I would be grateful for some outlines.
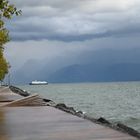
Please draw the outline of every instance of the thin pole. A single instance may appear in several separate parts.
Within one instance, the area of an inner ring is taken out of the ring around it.
[[[9,87],[11,83],[10,78],[10,71],[8,74],[8,85]]]

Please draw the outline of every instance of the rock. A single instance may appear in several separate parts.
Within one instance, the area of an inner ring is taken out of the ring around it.
[[[59,103],[54,107],[59,108],[67,108],[67,106],[63,103]]]
[[[25,97],[30,96],[28,95],[32,95],[26,91],[16,87],[12,86],[11,86],[9,87],[12,92],[13,90],[13,92]]]
[[[73,107],[68,107],[64,104],[62,103],[60,103],[55,106],[55,107],[59,109],[74,115],[76,115],[76,112]]]
[[[136,137],[140,138],[140,133],[132,128],[129,127],[123,124],[119,123],[118,122],[117,127],[118,127],[129,134]]]
[[[79,117],[84,118],[84,115],[82,111],[76,111],[75,115]]]
[[[42,99],[43,101],[44,102],[48,105],[46,106],[50,106],[55,107],[56,105],[57,104],[53,101],[48,99],[43,99],[45,98]]]
[[[111,123],[109,121],[102,117],[101,116],[98,120],[97,118],[97,122],[101,122],[99,123],[110,125]]]
[[[92,122],[96,122],[98,121],[94,118],[90,116],[86,115],[84,115],[84,119],[86,119]]]
[[[49,99],[44,99],[43,97],[43,101],[48,102],[52,101],[51,102],[53,101]]]

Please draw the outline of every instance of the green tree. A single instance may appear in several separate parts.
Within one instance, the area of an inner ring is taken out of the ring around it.
[[[20,15],[21,13],[21,11],[18,11],[16,7],[12,4],[10,4],[8,0],[0,0],[0,81],[4,79],[5,76],[8,72],[8,63],[7,63],[5,58],[4,57],[3,53],[4,49],[4,45],[9,41],[10,41],[8,28],[7,30],[4,23],[8,21],[5,19],[9,19],[8,20],[12,18],[14,14],[15,15]]]
[[[8,65],[4,57],[3,58],[3,53],[1,49],[0,54],[0,80],[4,79],[5,74],[8,73]]]

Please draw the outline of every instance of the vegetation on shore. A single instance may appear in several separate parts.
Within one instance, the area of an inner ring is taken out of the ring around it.
[[[8,73],[8,69],[9,65],[4,57],[4,53],[3,55],[4,49],[4,45],[9,41],[10,41],[9,35],[9,31],[8,30],[5,26],[5,22],[13,17],[13,15],[20,15],[21,13],[21,11],[18,11],[16,7],[12,4],[10,4],[8,0],[0,0],[0,81],[2,81],[7,73]]]

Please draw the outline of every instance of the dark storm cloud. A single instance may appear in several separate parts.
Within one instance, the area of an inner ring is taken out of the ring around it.
[[[19,0],[14,0],[11,2],[21,9],[23,13],[21,17],[15,18],[11,23],[7,25],[11,32],[11,35],[14,40],[38,40],[47,39],[51,40],[74,41],[79,41],[96,38],[109,37],[114,37],[124,35],[129,35],[140,34],[140,27],[138,26],[140,22],[140,14],[139,16],[140,8],[140,0],[120,0],[116,1],[108,0],[70,0],[72,1],[66,0],[52,0],[54,1],[46,0],[40,0],[42,1],[34,0],[23,0],[25,1]]]
[[[49,40],[59,40],[67,42],[76,41],[81,41],[93,39],[99,38],[114,37],[121,37],[136,36],[140,35],[140,28],[138,26],[130,27],[129,26],[122,29],[121,28],[117,30],[109,30],[101,33],[89,34],[78,35],[74,35],[52,34],[52,33],[50,29],[42,30],[40,28],[36,28],[36,30],[34,30],[34,27],[24,29],[24,28],[20,30],[22,33],[22,37],[19,32],[16,32],[12,34],[13,39],[18,41],[31,40],[43,40],[47,38]]]
[[[138,0],[39,0],[9,0],[17,6],[17,8],[22,10],[22,16],[16,17],[10,21],[7,22],[7,27],[10,31],[11,37],[12,38],[11,42],[6,45],[5,55],[11,66],[11,73],[13,78],[18,70],[21,75],[28,73],[29,74],[28,70],[33,67],[29,63],[34,63],[36,68],[32,69],[35,71],[41,68],[44,72],[44,75],[49,75],[51,72],[68,65],[83,63],[88,64],[95,60],[97,64],[98,63],[107,63],[104,61],[112,61],[116,62],[115,58],[121,62],[131,62],[132,60],[136,63],[139,62],[139,56],[140,51],[139,47],[140,41],[140,1]],[[21,80],[26,79],[18,75],[17,79]],[[94,59],[96,55],[98,59]],[[40,75],[42,71],[37,74]],[[136,59],[130,59],[134,57]],[[116,54],[117,49],[118,53]]]

